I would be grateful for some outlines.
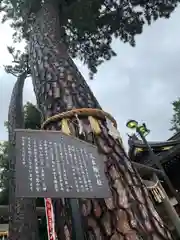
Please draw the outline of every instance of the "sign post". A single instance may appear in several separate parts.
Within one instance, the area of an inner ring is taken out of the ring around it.
[[[57,131],[31,130],[25,130],[16,130],[16,197],[35,198],[39,197],[48,198],[68,198],[71,206],[73,229],[79,223],[81,219],[80,212],[78,216],[79,207],[77,208],[78,205],[77,198],[109,198],[111,195],[107,179],[104,172],[104,157],[98,153],[98,151],[96,147],[86,142],[80,140],[76,138]],[[73,231],[76,235],[76,239],[83,239],[83,236],[77,235],[81,233],[77,228]]]

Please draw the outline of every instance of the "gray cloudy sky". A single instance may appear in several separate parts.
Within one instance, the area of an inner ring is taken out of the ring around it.
[[[128,44],[124,44],[118,41],[114,42],[113,46],[117,52],[118,56],[100,67],[98,73],[93,81],[87,81],[98,100],[105,110],[111,113],[116,119],[118,123],[119,129],[125,141],[127,140],[126,134],[128,131],[125,126],[126,122],[129,118],[133,118],[139,121],[145,121],[151,130],[151,134],[147,137],[151,140],[164,140],[170,137],[172,133],[169,131],[170,125],[170,120],[172,116],[172,109],[171,102],[180,96],[180,28],[178,23],[180,22],[180,6],[172,15],[171,19],[167,20],[159,20],[151,26],[146,26],[142,35],[136,38],[137,43],[135,48],[130,47]],[[2,65],[11,62],[5,46],[11,45],[11,31],[8,25],[0,25],[0,31],[1,35],[0,42],[0,129],[0,140],[7,140],[7,133],[4,127],[4,122],[7,118],[8,106],[12,89],[15,79],[9,75],[4,73]],[[35,103],[35,99],[31,83],[31,80],[27,80],[24,91],[24,102],[31,101]],[[88,72],[86,67],[79,62],[77,64],[84,77],[88,80]]]

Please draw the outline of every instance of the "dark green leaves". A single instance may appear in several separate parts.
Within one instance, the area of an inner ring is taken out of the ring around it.
[[[40,129],[41,127],[41,113],[39,111],[32,103],[29,102],[28,101],[24,107],[24,118],[25,128],[28,129],[26,128],[33,129]]]
[[[173,109],[173,117],[171,121],[172,126],[170,130],[174,130],[176,132],[180,131],[180,98],[177,99],[177,100],[172,103]]]
[[[177,6],[180,0],[130,0],[61,0],[4,0],[3,2],[6,7],[5,11],[6,15],[5,20],[10,18],[14,19],[11,25],[15,30],[15,38],[19,40],[23,37],[28,39],[29,31],[37,13],[43,4],[43,3],[48,1],[49,3],[59,5],[59,14],[60,22],[65,31],[62,37],[67,46],[72,57],[76,57],[83,61],[87,65],[91,72],[91,76],[97,71],[97,67],[105,61],[109,60],[116,55],[111,46],[113,38],[117,38],[125,43],[128,42],[131,46],[135,46],[135,36],[142,33],[144,24],[150,24],[160,18],[169,18],[170,15]]]
[[[28,55],[27,52],[27,48],[25,48],[25,52],[23,53],[22,54],[20,50],[15,51],[15,48],[11,47],[7,47],[7,48],[13,59],[12,63],[13,64],[4,66],[6,72],[11,74],[17,77],[18,76],[23,73],[26,72],[27,72],[27,75],[30,74],[29,61]]]

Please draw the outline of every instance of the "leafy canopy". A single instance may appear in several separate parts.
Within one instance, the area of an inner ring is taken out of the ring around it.
[[[4,66],[4,68],[6,72],[11,74],[15,76],[16,77],[20,76],[21,74],[25,72],[27,73],[27,77],[30,76],[30,72],[29,59],[28,54],[27,47],[26,45],[24,53],[20,53],[22,52],[20,50],[17,50],[16,52],[14,47],[7,47],[8,51],[11,55],[13,59],[12,63],[13,64]]]
[[[80,58],[88,67],[92,73],[96,73],[98,65],[116,55],[111,46],[112,40],[114,38],[118,38],[124,43],[128,42],[131,46],[135,46],[135,38],[136,34],[141,34],[145,23],[150,24],[159,18],[169,18],[171,14],[178,4],[180,0],[99,0],[1,0],[1,8],[4,12],[3,22],[9,19],[13,20],[11,25],[15,30],[14,37],[19,40],[24,37],[28,40],[28,35],[31,25],[35,19],[36,14],[44,3],[47,2],[53,3],[57,5],[59,9],[59,15],[61,26],[65,31],[62,35],[63,39],[67,45],[71,56]]]
[[[180,130],[180,98],[177,99],[177,100],[172,103],[173,109],[173,113],[174,111],[173,116],[171,122],[172,127],[171,128],[170,130],[172,130],[176,132],[179,132]]]

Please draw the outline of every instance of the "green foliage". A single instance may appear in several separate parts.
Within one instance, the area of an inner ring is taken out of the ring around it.
[[[0,197],[0,204],[5,204],[7,203],[8,195],[8,146],[9,148],[8,143],[9,142],[5,141],[0,143],[0,190],[1,188]]]
[[[173,113],[174,111],[173,117],[171,121],[172,126],[170,130],[177,132],[179,132],[180,130],[180,98],[177,99],[177,100],[172,103],[173,109]]]
[[[59,9],[59,16],[61,25],[64,29],[62,36],[68,47],[71,56],[80,58],[88,67],[92,73],[96,73],[98,65],[116,55],[111,46],[112,40],[113,38],[117,38],[125,43],[128,42],[131,46],[135,46],[135,38],[136,34],[141,34],[145,23],[150,24],[159,18],[169,18],[171,14],[178,4],[180,0],[171,0],[167,1],[161,0],[124,0],[120,1],[116,0],[1,0],[1,8],[4,13],[3,22],[9,19],[13,19],[11,25],[15,30],[14,38],[19,41],[24,36],[27,40],[31,25],[35,19],[36,14],[40,9],[44,2],[49,2],[53,4],[56,4]]]
[[[28,101],[24,107],[24,118],[25,128],[28,129],[28,128],[31,129],[40,129],[41,127],[41,115],[39,111],[36,107],[36,106],[29,102]]]
[[[23,53],[22,54],[20,50],[15,51],[15,48],[11,47],[7,47],[7,48],[13,59],[13,60],[11,65],[4,66],[4,68],[6,72],[11,74],[15,76],[16,77],[20,76],[21,74],[25,72],[27,73],[27,78],[30,73],[29,60],[27,52],[27,47],[25,48],[25,52]]]

